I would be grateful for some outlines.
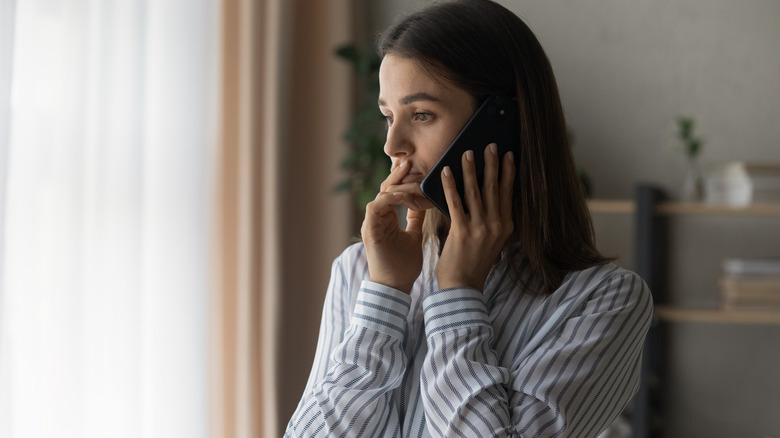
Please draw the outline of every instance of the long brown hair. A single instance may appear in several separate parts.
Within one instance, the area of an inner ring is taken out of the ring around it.
[[[513,213],[515,228],[504,249],[518,245],[520,252],[512,261],[519,271],[524,257],[546,293],[551,293],[559,287],[567,273],[605,263],[609,260],[600,254],[596,248],[591,220],[572,155],[557,84],[549,61],[536,37],[522,20],[504,7],[488,0],[457,0],[434,5],[411,15],[387,29],[378,40],[378,53],[382,57],[389,53],[413,60],[436,77],[445,79],[468,92],[478,100],[490,95],[502,95],[516,98],[518,105],[519,144],[514,146],[517,168],[514,192]],[[440,239],[445,237],[446,231],[440,224],[433,224]]]

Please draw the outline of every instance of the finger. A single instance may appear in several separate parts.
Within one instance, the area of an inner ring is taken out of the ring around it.
[[[396,213],[396,206],[403,204],[403,193],[399,192],[388,193],[386,192],[380,192],[373,201],[369,202],[366,206],[366,215],[367,217],[371,215],[380,216],[390,213]]]
[[[474,154],[473,150],[468,150],[462,155],[462,160],[464,191],[464,201],[472,219],[481,220],[483,207],[479,186],[477,181]]]
[[[500,212],[503,223],[512,223],[512,213],[514,181],[515,178],[516,166],[514,159],[514,155],[512,151],[508,151],[503,157],[502,162],[502,170],[500,196]]]
[[[463,210],[461,200],[456,187],[455,179],[449,166],[445,166],[441,174],[442,183],[445,197],[453,226],[461,225],[465,223],[465,214]]]
[[[409,172],[410,168],[408,161],[402,161],[399,166],[391,170],[391,171],[387,178],[381,183],[380,187],[380,191],[384,192],[388,192],[388,187],[398,185],[402,180]]]
[[[409,210],[418,211],[423,211],[432,207],[432,203],[423,197],[418,196],[403,192],[380,192],[375,199],[375,200],[368,204],[366,210],[368,214],[369,211],[375,214],[384,214],[390,210],[395,211],[396,206],[403,205]]]
[[[424,211],[435,207],[426,197],[418,195],[409,194],[405,194],[404,203],[410,210],[417,211]]]
[[[406,216],[407,224],[406,231],[411,234],[417,237],[422,237],[422,228],[425,215],[425,210],[416,211],[409,209]]]
[[[489,217],[498,217],[500,208],[499,201],[499,183],[498,179],[499,159],[497,153],[497,144],[492,143],[484,149],[485,165],[481,195],[483,199],[485,210]]]
[[[419,182],[410,182],[408,183],[402,183],[398,184],[388,185],[384,188],[384,191],[389,192],[403,192],[408,193],[413,195],[424,196],[422,193]]]
[[[406,207],[410,210],[417,211],[423,211],[433,207],[433,204],[428,201],[425,197],[408,193],[402,192],[392,192],[394,195],[399,197],[400,203]]]
[[[398,214],[396,208],[399,196],[388,193],[379,193],[375,199],[366,205],[366,211],[364,220],[361,227],[361,234],[364,239],[372,240],[383,236],[389,228],[398,228]]]
[[[413,182],[409,183],[388,186],[385,191],[390,192],[403,192],[408,194],[412,197],[415,206],[415,210],[424,210],[434,208],[434,206],[423,193],[419,182]]]
[[[415,205],[417,206],[416,210],[421,211],[422,211],[430,209],[435,208],[435,206],[428,198],[423,195],[419,195],[421,196],[415,196]]]

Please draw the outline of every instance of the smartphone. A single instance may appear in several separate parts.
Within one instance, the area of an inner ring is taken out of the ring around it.
[[[458,193],[465,210],[462,156],[467,150],[473,150],[477,181],[481,190],[484,172],[484,151],[488,144],[496,142],[499,159],[518,144],[519,136],[517,105],[514,100],[501,96],[491,96],[484,101],[459,133],[451,144],[421,183],[422,193],[440,210],[448,217],[450,216],[441,180],[441,172],[445,166],[449,166],[455,179]],[[520,155],[515,152],[516,161]]]

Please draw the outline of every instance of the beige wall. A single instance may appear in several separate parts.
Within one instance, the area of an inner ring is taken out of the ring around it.
[[[780,160],[780,51],[776,48],[780,37],[780,2],[753,0],[735,2],[727,0],[629,1],[610,0],[577,2],[507,1],[502,2],[525,17],[547,50],[557,75],[569,122],[576,136],[575,154],[581,166],[593,175],[597,197],[630,197],[635,182],[652,181],[675,193],[682,180],[684,168],[682,156],[670,147],[676,114],[691,114],[701,123],[701,132],[707,141],[702,156],[703,162],[722,160]]]
[[[576,137],[574,152],[578,162],[592,177],[597,198],[629,198],[638,182],[653,182],[676,196],[684,174],[684,157],[671,147],[676,114],[691,114],[700,122],[701,133],[707,141],[701,157],[704,163],[722,160],[780,161],[780,2],[769,0],[604,0],[594,1],[502,0],[503,4],[522,16],[541,40],[555,69],[569,123]],[[780,326],[737,326],[684,323],[671,325],[670,374],[666,391],[669,412],[666,437],[780,436],[780,373]],[[673,219],[671,229],[673,242],[670,256],[672,301],[691,306],[716,306],[719,263],[725,257],[780,257],[780,221],[776,218],[709,218],[700,216]],[[619,263],[633,267],[632,218],[601,215],[595,218],[599,244],[605,252],[620,256]],[[384,0],[371,2],[368,19],[372,29],[382,29],[397,13],[426,3],[410,0]]]

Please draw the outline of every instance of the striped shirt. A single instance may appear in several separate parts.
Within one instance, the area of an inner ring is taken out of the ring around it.
[[[424,267],[410,294],[368,281],[368,266],[362,242],[349,247],[333,264],[313,367],[302,398],[286,429],[285,437],[489,437],[595,437],[617,417],[639,387],[642,346],[652,315],[652,295],[638,275],[610,263],[568,274],[560,288],[550,295],[531,293],[521,285],[531,284],[526,266],[519,281],[513,281],[505,257],[495,266],[481,291],[467,287],[437,290],[435,276]]]

